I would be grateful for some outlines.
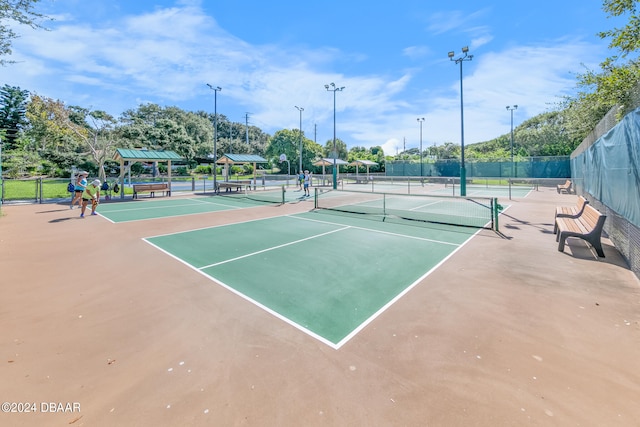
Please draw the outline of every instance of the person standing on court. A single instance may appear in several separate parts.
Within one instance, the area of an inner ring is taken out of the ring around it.
[[[87,186],[87,180],[88,172],[84,171],[80,171],[77,175],[74,185],[74,196],[71,203],[70,209],[73,209],[75,203],[77,202],[79,208],[81,205],[84,192]]]
[[[304,185],[304,190],[305,196],[310,196],[310,192],[309,188],[311,177],[311,176],[308,170],[305,170],[304,173],[304,179],[303,177]]]
[[[83,218],[88,204],[90,201],[92,204],[92,208],[91,215],[97,215],[96,210],[99,202],[100,194],[100,188],[101,182],[97,179],[87,186],[82,196],[82,206],[81,213],[80,217]]]
[[[303,187],[303,185],[305,175],[303,171],[301,170],[300,169],[298,176],[298,187],[301,191]]]

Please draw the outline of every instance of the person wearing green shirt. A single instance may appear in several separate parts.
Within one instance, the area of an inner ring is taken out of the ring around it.
[[[91,215],[97,215],[96,210],[97,206],[99,202],[100,194],[100,188],[101,182],[97,179],[88,185],[83,193],[82,198],[83,198],[82,203],[81,213],[80,217],[83,218],[88,204],[90,201],[92,204]]]

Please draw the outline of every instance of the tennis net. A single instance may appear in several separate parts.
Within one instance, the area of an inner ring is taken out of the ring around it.
[[[252,191],[248,185],[244,191],[237,191],[221,192],[220,195],[226,197],[262,202],[266,203],[283,204],[285,203],[285,186],[272,186],[258,187]]]
[[[496,198],[486,197],[470,197],[419,195],[349,191],[320,188],[315,188],[314,208],[350,213],[394,217],[408,220],[497,230],[498,203]]]

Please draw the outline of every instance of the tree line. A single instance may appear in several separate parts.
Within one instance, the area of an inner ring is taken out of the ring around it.
[[[73,167],[88,170],[103,178],[109,170],[115,168],[113,159],[116,148],[143,148],[151,150],[171,150],[183,157],[186,169],[192,169],[201,164],[211,163],[213,157],[214,115],[203,111],[191,112],[175,107],[164,107],[149,103],[126,111],[117,118],[103,111],[76,106],[66,106],[63,102],[31,93],[18,87],[4,85],[0,90],[0,129],[3,135],[3,172],[10,177],[41,175],[67,177]],[[271,136],[257,127],[230,121],[225,115],[217,114],[217,157],[225,153],[256,154],[267,158],[272,166],[289,171],[280,158],[283,153],[289,161],[292,174],[298,170],[300,153],[299,148],[301,138],[303,148],[302,169],[315,169],[312,164],[321,157],[330,157],[333,151],[333,139],[322,146],[307,138],[297,130],[282,129]],[[336,139],[337,157],[344,159],[367,159],[384,164],[384,157],[381,147],[354,147],[348,151],[344,141]]]
[[[188,169],[211,160],[214,135],[214,115],[203,111],[191,112],[175,107],[164,107],[154,104],[145,104],[124,112],[117,118],[103,111],[65,105],[62,101],[48,98],[14,86],[4,85],[0,90],[0,137],[3,143],[2,168],[4,174],[15,177],[32,175],[67,176],[73,165],[103,177],[111,165],[115,148],[142,148],[174,151],[184,158]],[[577,76],[577,95],[565,97],[545,112],[522,123],[514,129],[513,155],[517,157],[569,155],[612,107],[619,106],[619,118],[640,103],[637,86],[640,79],[640,67],[635,55],[640,47],[640,21],[637,16],[638,0],[604,0],[602,9],[610,17],[628,16],[627,24],[598,34],[603,39],[608,39],[612,55],[601,62],[599,70],[589,70]],[[298,169],[300,139],[303,146],[302,168],[317,171],[313,166],[314,159],[333,156],[333,141],[329,140],[323,146],[307,138],[297,130],[283,129],[270,136],[257,127],[233,122],[223,115],[217,114],[217,155],[224,153],[248,153],[260,155],[268,159],[272,167]],[[394,156],[386,156],[379,145],[370,148],[355,146],[348,150],[345,141],[336,140],[337,157],[346,160],[365,159],[379,163],[373,171],[384,170],[385,161],[399,159],[412,161],[459,158],[460,146],[451,142],[425,149],[421,154],[418,149],[407,150]],[[47,19],[33,10],[38,0],[0,0],[0,66],[8,66],[12,62],[1,57],[11,55],[11,42],[16,36],[8,21],[42,29],[37,20]],[[465,146],[465,156],[469,159],[507,159],[511,157],[511,135],[505,134],[488,141]],[[283,153],[289,161],[287,167],[279,159]]]

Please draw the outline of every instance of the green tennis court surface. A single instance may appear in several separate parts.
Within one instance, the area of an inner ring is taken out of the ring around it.
[[[173,197],[158,199],[147,199],[139,201],[132,201],[121,203],[104,203],[99,206],[98,211],[101,215],[113,222],[124,222],[205,213],[262,206],[270,202],[277,203],[278,197],[282,198],[282,193],[277,191],[273,194],[266,191],[260,193],[263,198],[254,200],[247,197],[243,194],[235,194],[220,196],[188,197]]]
[[[306,213],[258,220],[147,238],[147,242],[259,307],[334,348],[339,348],[453,253],[478,230],[470,228],[428,224],[413,226],[369,216],[370,220],[323,211],[312,211]]]

